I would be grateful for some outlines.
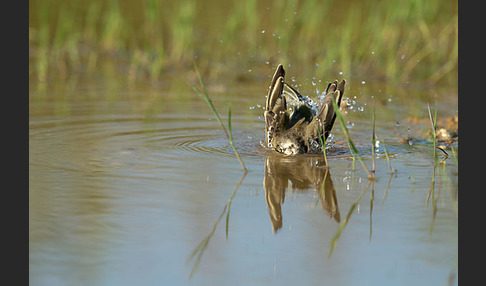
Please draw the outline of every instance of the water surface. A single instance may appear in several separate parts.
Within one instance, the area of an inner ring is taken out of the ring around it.
[[[371,168],[371,105],[376,104],[376,128],[381,144],[376,153],[376,180],[370,182],[360,163],[353,161],[340,126],[334,126],[334,147],[328,150],[328,169],[320,157],[283,158],[265,151],[262,146],[264,124],[262,107],[268,83],[267,77],[253,78],[249,81],[224,80],[208,82],[208,89],[226,124],[229,103],[232,107],[232,121],[235,143],[249,172],[244,174],[213,114],[181,77],[168,78],[158,83],[111,78],[78,76],[63,82],[31,82],[29,100],[29,272],[31,285],[268,285],[369,285],[432,285],[457,284],[457,166],[450,150],[448,160],[441,154],[435,168],[431,144],[424,135],[430,127],[427,122],[427,102],[438,101],[439,117],[457,114],[457,94],[447,89],[422,90],[406,84],[396,87],[350,80],[346,96],[355,102],[345,115],[351,134],[367,166]],[[315,86],[305,77],[298,88],[304,94],[315,95],[315,88],[325,89],[325,80]],[[194,251],[206,237],[210,239],[197,262],[198,252],[192,257]],[[383,144],[389,153],[394,174],[390,175]],[[349,219],[338,239],[334,241],[340,224]],[[422,124],[407,120],[420,117]],[[411,142],[400,140],[408,136],[415,138]]]

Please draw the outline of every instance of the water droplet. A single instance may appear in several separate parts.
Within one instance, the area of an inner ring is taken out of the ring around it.
[[[401,57],[402,61],[405,57],[405,56],[404,53]]]
[[[249,68],[248,72],[252,72],[251,68],[250,70]]]
[[[398,120],[395,125],[398,127],[400,126],[400,122]]]
[[[256,107],[254,106],[250,106],[249,109],[252,110]]]
[[[351,121],[347,121],[346,125],[347,129],[352,129],[354,127],[354,123]]]
[[[261,33],[264,34],[265,32],[265,30],[262,30]]]
[[[362,106],[360,106],[356,109],[359,111],[364,111],[364,107]]]
[[[319,67],[320,66],[317,62],[316,65],[316,67]]]
[[[340,70],[339,75],[342,75],[344,73],[341,71]]]
[[[264,63],[268,65],[269,63],[269,61],[264,61],[266,62]]]
[[[364,81],[362,81],[361,84],[363,85],[367,82]]]
[[[263,107],[259,104],[255,105],[259,108]]]

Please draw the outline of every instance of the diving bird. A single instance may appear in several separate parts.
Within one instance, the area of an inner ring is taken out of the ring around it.
[[[325,96],[321,103],[308,99],[306,100],[299,92],[284,81],[285,77],[285,71],[282,65],[279,64],[272,78],[269,88],[264,112],[265,124],[265,147],[272,150],[287,155],[291,155],[311,153],[318,153],[322,151],[320,135],[324,143],[332,129],[336,116],[335,110],[333,104],[333,98],[339,107],[343,96],[346,81],[344,79],[339,83],[336,79],[333,83],[329,83],[325,92]],[[287,108],[287,100],[286,96],[288,96],[297,102],[292,111]],[[311,108],[316,105],[318,108]],[[285,87],[290,91],[284,90]]]

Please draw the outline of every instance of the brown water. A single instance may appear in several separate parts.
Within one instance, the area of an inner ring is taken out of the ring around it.
[[[249,172],[245,176],[213,114],[182,78],[175,75],[157,83],[139,81],[127,82],[124,77],[106,79],[102,75],[93,77],[74,77],[62,82],[30,82],[29,175],[29,268],[31,285],[372,285],[456,285],[458,276],[457,166],[450,150],[448,160],[442,154],[435,169],[431,144],[420,136],[429,130],[426,103],[438,101],[439,117],[457,114],[457,91],[434,89],[424,90],[407,83],[393,87],[378,83],[349,82],[346,96],[357,102],[345,115],[351,134],[367,166],[371,167],[371,105],[376,102],[376,130],[381,143],[376,156],[376,179],[370,186],[366,173],[358,162],[353,163],[340,126],[335,125],[335,147],[328,150],[328,172],[320,157],[281,158],[262,149],[264,123],[262,113],[268,78],[264,75],[242,82],[223,78],[206,85],[226,124],[228,106],[231,102],[233,132],[235,143]],[[311,78],[302,78],[298,89],[305,94],[324,89],[327,79],[313,86]],[[208,235],[209,241],[197,262],[197,255],[190,255]],[[383,147],[383,141],[390,156],[392,168],[398,171],[390,175]],[[230,213],[217,221],[231,197]],[[348,221],[332,248],[339,224]],[[421,125],[407,121],[408,116],[425,119]],[[408,136],[414,137],[410,145],[399,140]],[[350,210],[363,192],[363,196],[349,215]]]

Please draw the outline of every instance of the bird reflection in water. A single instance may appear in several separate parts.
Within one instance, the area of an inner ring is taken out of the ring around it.
[[[263,185],[265,190],[265,196],[269,211],[270,218],[274,232],[277,232],[282,226],[283,217],[281,207],[284,202],[286,189],[289,187],[290,180],[292,190],[307,190],[312,189],[316,190],[319,196],[322,206],[331,217],[340,223],[340,216],[336,194],[329,169],[325,166],[323,158],[303,156],[294,156],[286,157],[276,154],[270,154],[266,156],[265,165],[265,172]]]

